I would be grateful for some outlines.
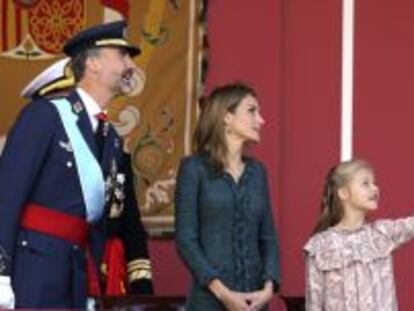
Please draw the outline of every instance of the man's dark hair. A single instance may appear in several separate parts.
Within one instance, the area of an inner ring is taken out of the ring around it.
[[[82,51],[77,54],[72,58],[71,63],[75,81],[77,83],[83,78],[85,70],[86,65],[86,61],[88,57],[93,57],[98,56],[100,52],[100,48],[90,48]]]

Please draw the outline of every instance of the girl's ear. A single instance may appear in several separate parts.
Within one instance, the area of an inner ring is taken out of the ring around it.
[[[350,194],[348,188],[344,187],[342,187],[338,189],[338,196],[341,200],[345,200],[348,199]]]

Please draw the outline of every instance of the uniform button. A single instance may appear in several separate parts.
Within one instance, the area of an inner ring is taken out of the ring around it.
[[[26,246],[28,245],[28,242],[25,240],[24,239],[21,243],[21,245],[25,247]]]
[[[79,246],[77,245],[73,245],[73,250],[76,250],[76,252],[79,248]]]
[[[66,165],[67,165],[68,168],[70,168],[74,165],[73,164],[71,161],[68,161]]]

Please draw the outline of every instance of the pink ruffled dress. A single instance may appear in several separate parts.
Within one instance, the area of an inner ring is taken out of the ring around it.
[[[306,255],[306,311],[391,311],[398,310],[394,281],[392,253],[397,247],[414,237],[414,216],[395,220],[379,220],[375,222],[363,225],[360,229],[354,231],[332,228],[314,235],[304,247]]]

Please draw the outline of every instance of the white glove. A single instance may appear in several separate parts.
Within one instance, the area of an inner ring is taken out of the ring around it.
[[[93,311],[97,310],[96,304],[96,300],[94,298],[90,297],[87,298],[86,310],[89,311]]]
[[[11,280],[9,276],[0,276],[0,308],[13,309],[15,306],[15,299],[13,291],[11,285]]]

